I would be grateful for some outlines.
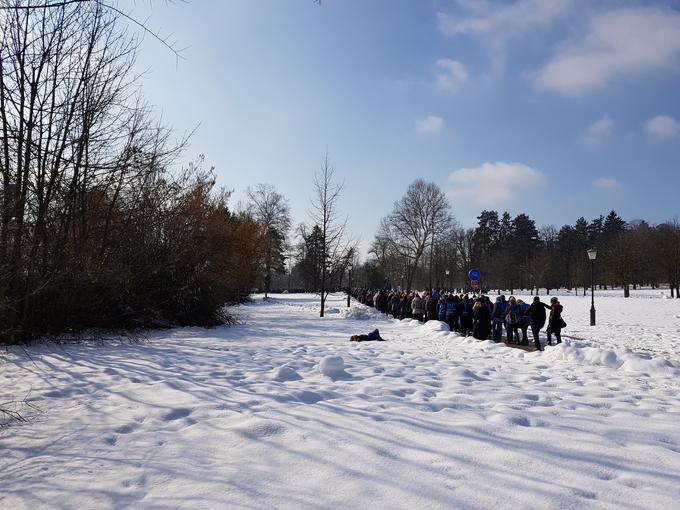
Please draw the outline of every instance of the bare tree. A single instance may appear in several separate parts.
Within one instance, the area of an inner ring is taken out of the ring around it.
[[[262,227],[263,247],[262,261],[264,276],[265,299],[270,290],[272,271],[282,272],[284,268],[286,240],[291,224],[289,207],[287,199],[276,191],[271,184],[258,184],[253,188],[247,188],[246,192],[250,201],[249,212],[258,224]]]
[[[320,317],[324,316],[326,298],[330,290],[329,281],[339,270],[342,266],[345,255],[352,245],[346,238],[346,230],[347,220],[340,218],[338,204],[344,184],[335,182],[335,169],[329,159],[327,151],[322,159],[320,168],[314,176],[314,194],[310,216],[314,225],[319,227],[321,232],[320,241],[321,260],[320,289]]]
[[[452,221],[449,204],[443,191],[435,184],[418,179],[409,186],[406,193],[394,206],[392,213],[382,220],[376,238],[387,241],[392,251],[403,262],[403,266],[406,288],[410,290],[415,277],[418,265],[428,245],[440,233],[446,231]]]
[[[256,256],[261,250],[256,223],[248,218],[231,214],[227,206],[228,194],[216,192],[214,174],[194,168],[175,178],[167,169],[184,146],[185,139],[171,145],[169,130],[153,121],[148,107],[137,98],[133,68],[137,41],[119,26],[120,15],[96,1],[64,3],[42,9],[11,8],[0,11],[0,225],[0,342],[11,343],[45,335],[93,327],[139,327],[143,325],[216,323],[226,302],[235,302],[251,289],[257,275]],[[18,5],[16,1],[0,0],[0,6]]]

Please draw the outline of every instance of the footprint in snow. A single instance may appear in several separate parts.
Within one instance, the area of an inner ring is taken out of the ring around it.
[[[139,429],[139,424],[135,423],[133,423],[129,424],[123,425],[113,430],[117,433],[120,434],[128,434],[134,432],[138,427]]]
[[[191,414],[191,410],[187,408],[175,408],[165,415],[163,418],[164,421],[172,421],[187,417]]]

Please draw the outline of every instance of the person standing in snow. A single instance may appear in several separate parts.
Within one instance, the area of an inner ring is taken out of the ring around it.
[[[446,306],[446,301],[444,295],[439,296],[439,301],[437,306],[438,318],[439,321],[446,322],[446,315],[447,311]]]
[[[519,343],[519,334],[518,330],[519,324],[519,309],[515,297],[511,296],[508,301],[505,317],[507,336],[507,343],[510,344]]]
[[[491,339],[492,337],[493,321],[492,323],[493,304],[490,299],[489,296],[485,295],[484,298],[488,311],[488,339]]]
[[[486,340],[489,336],[489,316],[490,318],[489,310],[484,299],[480,297],[476,301],[473,307],[473,328],[472,330],[474,338],[481,340]]]
[[[550,309],[550,306],[540,301],[540,297],[535,296],[532,303],[526,313],[526,314],[530,319],[530,323],[536,348],[540,350],[543,350],[539,337],[540,331],[546,323],[546,309]]]
[[[417,292],[416,292],[411,303],[412,317],[418,321],[423,322],[424,306],[423,300]]]
[[[529,345],[527,332],[530,324],[530,317],[526,314],[529,308],[529,305],[525,303],[522,299],[517,300],[517,304],[519,311],[519,326],[522,333],[522,337],[521,342],[522,345]]]
[[[461,331],[463,336],[467,336],[472,333],[473,319],[473,308],[475,301],[466,294],[462,297],[462,311],[460,320],[461,324]]]
[[[436,320],[438,315],[437,310],[438,296],[438,292],[436,296],[434,291],[430,294],[428,294],[429,300],[425,306],[426,318],[428,320]]]
[[[552,345],[552,334],[555,334],[557,344],[561,344],[561,329],[567,325],[562,318],[563,307],[559,302],[557,297],[551,297],[551,303],[550,312],[547,330],[547,341],[548,345]]]
[[[453,295],[449,294],[446,299],[446,320],[449,325],[451,331],[459,332],[460,330],[458,315],[458,306],[459,300],[458,296]]]
[[[396,319],[400,319],[401,311],[401,304],[402,300],[400,297],[398,292],[394,292],[389,302],[390,304],[390,309],[392,316]]]
[[[505,295],[497,296],[493,309],[492,313],[493,329],[493,338],[494,342],[501,342],[502,339],[503,327],[507,305],[505,301]]]

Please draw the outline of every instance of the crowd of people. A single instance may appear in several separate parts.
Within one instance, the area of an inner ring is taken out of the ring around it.
[[[552,345],[553,334],[557,344],[561,343],[561,330],[567,325],[562,318],[563,307],[556,297],[551,298],[550,305],[542,302],[538,296],[534,297],[531,305],[511,295],[506,301],[505,295],[498,295],[492,303],[490,296],[439,290],[428,290],[421,293],[387,289],[374,290],[359,288],[351,289],[351,294],[359,301],[397,319],[415,319],[420,321],[437,320],[447,323],[450,329],[464,336],[471,335],[480,340],[504,341],[509,344],[529,345],[528,330],[531,329],[534,344],[537,349],[544,350],[540,340],[540,330],[547,324],[547,344]]]

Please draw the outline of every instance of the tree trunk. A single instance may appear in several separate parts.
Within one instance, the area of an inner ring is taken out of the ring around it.
[[[630,290],[628,282],[623,285],[624,291],[624,298],[629,298],[630,296]]]

